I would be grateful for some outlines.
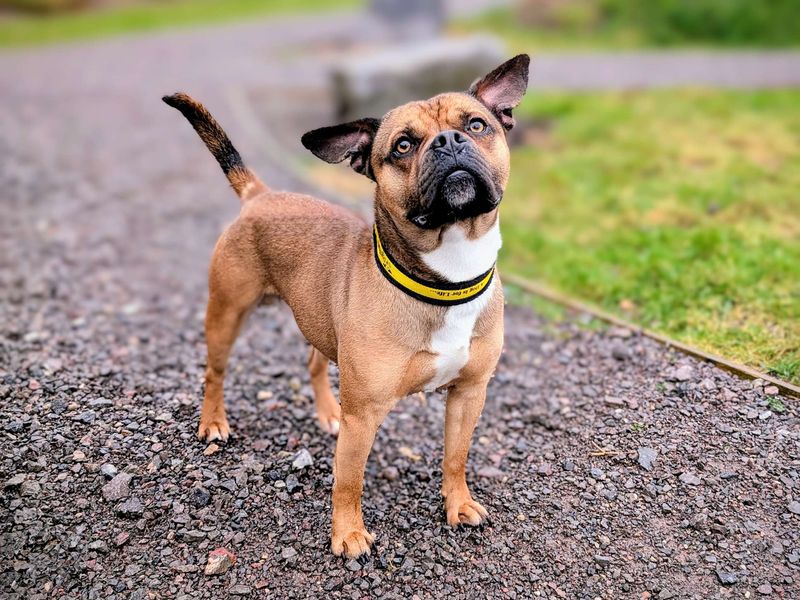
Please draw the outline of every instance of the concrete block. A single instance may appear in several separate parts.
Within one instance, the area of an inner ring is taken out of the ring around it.
[[[379,117],[395,106],[413,100],[425,99],[442,92],[466,90],[473,81],[492,70],[507,58],[502,43],[495,38],[483,36],[452,39],[439,38],[431,40],[393,46],[377,52],[343,60],[332,69],[332,84],[336,116],[343,121],[366,117]]]

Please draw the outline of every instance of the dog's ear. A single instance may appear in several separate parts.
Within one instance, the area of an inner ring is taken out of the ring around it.
[[[304,134],[301,139],[302,144],[316,156],[329,163],[338,163],[349,158],[351,168],[373,180],[375,179],[370,165],[370,155],[374,138],[380,124],[380,120],[372,118],[366,118],[342,124],[316,129]]]
[[[506,130],[510,130],[514,125],[512,111],[520,102],[527,89],[530,58],[527,54],[520,54],[502,64],[487,75],[473,83],[469,89],[469,93],[475,97],[492,111]]]

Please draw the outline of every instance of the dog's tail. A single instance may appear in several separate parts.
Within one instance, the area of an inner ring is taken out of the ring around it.
[[[248,168],[244,164],[240,155],[222,128],[203,105],[184,93],[177,93],[161,98],[166,104],[177,109],[185,116],[221,167],[232,187],[243,202],[261,193],[267,189],[264,183]]]

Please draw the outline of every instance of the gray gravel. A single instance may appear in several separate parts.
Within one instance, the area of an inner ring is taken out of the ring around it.
[[[0,83],[7,101],[0,115],[0,180],[4,211],[0,234],[0,588],[8,598],[388,597],[631,598],[797,597],[800,572],[800,425],[796,400],[782,397],[784,411],[759,382],[743,381],[624,331],[586,328],[583,319],[555,325],[520,307],[508,310],[506,347],[476,436],[470,466],[474,495],[491,511],[491,523],[478,530],[447,528],[439,495],[443,411],[441,397],[409,398],[386,420],[368,466],[364,502],[365,522],[378,539],[368,561],[339,560],[328,553],[332,440],[317,430],[304,362],[306,350],[287,309],[276,305],[257,311],[235,349],[227,394],[235,437],[227,446],[209,447],[195,440],[204,356],[202,328],[207,260],[216,237],[237,203],[193,134],[157,101],[174,73],[189,73],[190,89],[224,116],[220,68],[204,80],[202,62],[231,63],[232,86],[257,77],[235,60],[237,47],[269,49],[299,31],[284,25],[258,43],[231,30],[201,38],[188,34],[83,47],[0,57]],[[274,170],[253,161],[269,182],[281,182]],[[235,124],[229,127],[243,150],[250,144]],[[22,81],[10,67],[23,66],[29,76]],[[272,64],[259,79],[284,72]]]

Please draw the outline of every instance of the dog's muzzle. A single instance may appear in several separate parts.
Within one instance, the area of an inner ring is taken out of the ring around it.
[[[465,134],[455,129],[439,133],[430,144],[423,161],[420,173],[420,202],[408,216],[411,221],[423,228],[435,228],[447,223],[476,216],[493,210],[500,202],[502,195],[493,181],[492,174],[482,155],[471,139]]]

